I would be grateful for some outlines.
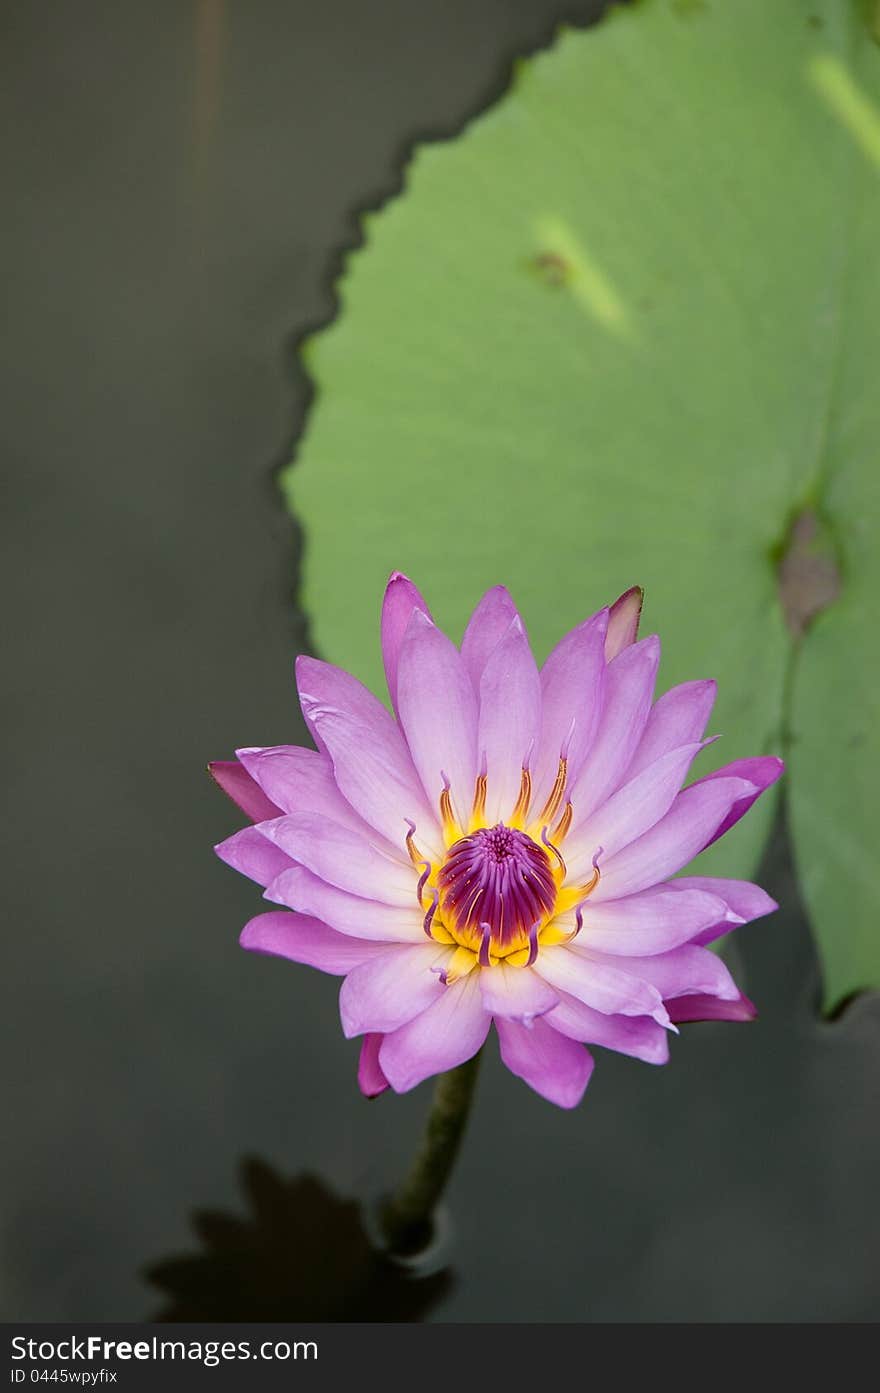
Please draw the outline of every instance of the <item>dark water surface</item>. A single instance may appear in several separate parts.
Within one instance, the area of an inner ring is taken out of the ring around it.
[[[366,1104],[355,1090],[356,1047],[339,1034],[334,980],[238,950],[237,930],[260,907],[259,892],[214,861],[210,846],[237,826],[236,813],[209,784],[202,766],[238,745],[304,740],[292,684],[292,659],[308,640],[293,603],[298,540],[271,483],[271,465],[285,457],[307,397],[287,343],[330,314],[337,253],[354,238],[352,214],[397,187],[403,154],[417,136],[449,134],[501,90],[512,58],[545,42],[557,20],[584,21],[601,6],[548,0],[286,3],[80,2],[4,6],[5,273],[3,586],[11,651],[2,690],[6,756],[7,937],[2,1279],[6,1319],[132,1319],[161,1304],[140,1271],[166,1254],[194,1247],[187,1215],[197,1207],[241,1209],[236,1173],[243,1154],[257,1154],[282,1174],[317,1173],[341,1196],[375,1195],[409,1157],[429,1092]],[[440,1285],[431,1318],[445,1320],[860,1320],[879,1314],[880,1018],[877,998],[860,1000],[833,1026],[816,1021],[817,967],[779,832],[763,877],[786,911],[740,933],[739,969],[763,1016],[755,1026],[686,1028],[665,1071],[604,1054],[580,1110],[558,1112],[502,1070],[490,1048],[471,1132],[449,1198],[455,1226],[454,1282]]]

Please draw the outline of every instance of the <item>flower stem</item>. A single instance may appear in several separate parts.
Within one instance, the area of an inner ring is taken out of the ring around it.
[[[478,1072],[481,1050],[471,1059],[438,1077],[422,1143],[407,1176],[383,1208],[379,1218],[388,1253],[401,1256],[416,1254],[430,1243],[434,1211],[452,1171],[468,1118]]]

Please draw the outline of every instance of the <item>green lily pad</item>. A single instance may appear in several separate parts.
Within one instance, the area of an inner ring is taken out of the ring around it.
[[[661,685],[711,675],[720,683],[713,729],[725,734],[701,767],[780,748],[784,730],[791,732],[789,788],[798,857],[826,967],[827,1005],[880,979],[879,876],[867,842],[877,817],[876,671],[868,665],[867,593],[876,560],[866,526],[880,421],[874,341],[880,318],[880,53],[858,0],[645,0],[610,13],[594,31],[562,31],[551,50],[519,65],[510,93],[455,140],[421,147],[411,162],[402,195],[364,222],[367,244],[348,259],[337,320],[308,341],[305,360],[319,390],[295,464],[284,476],[285,491],[306,532],[305,594],[319,651],[379,688],[378,601],[389,570],[401,568],[416,577],[441,623],[459,633],[478,594],[501,580],[515,593],[541,656],[564,629],[635,582],[647,589],[643,632],[659,629],[665,645]],[[780,602],[778,567],[794,518],[807,507],[822,517],[843,580],[840,597],[794,636]],[[774,806],[769,793],[735,831],[702,857],[709,874],[752,873]]]

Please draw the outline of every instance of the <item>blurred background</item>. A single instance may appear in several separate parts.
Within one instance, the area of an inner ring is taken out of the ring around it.
[[[558,0],[242,2],[58,2],[2,6],[7,331],[3,339],[3,591],[8,613],[4,686],[8,965],[4,974],[3,1317],[8,1320],[126,1320],[174,1310],[182,1272],[165,1261],[208,1244],[234,1253],[186,1267],[188,1313],[260,1314],[259,1272],[276,1271],[290,1319],[323,1311],[298,1285],[317,1244],[297,1218],[302,1172],[322,1178],[342,1263],[363,1264],[354,1200],[374,1200],[409,1161],[430,1091],[364,1102],[355,1084],[356,1047],[339,1033],[334,979],[239,951],[238,929],[260,906],[259,891],[215,861],[210,848],[240,823],[203,768],[240,745],[306,741],[291,680],[294,655],[309,647],[308,622],[295,603],[301,539],[275,487],[309,402],[295,342],[332,315],[340,254],[358,238],[353,214],[393,194],[414,141],[452,134],[503,91],[515,59],[546,44],[560,21],[583,26],[604,6]],[[879,1314],[880,1228],[875,1198],[880,1151],[878,998],[857,998],[833,1024],[818,1020],[818,971],[780,820],[759,877],[784,910],[739,932],[734,968],[762,1015],[750,1028],[704,1025],[685,1030],[665,1071],[604,1054],[582,1107],[571,1114],[550,1107],[488,1057],[468,1138],[449,1195],[449,1274],[414,1295],[389,1286],[368,1317],[451,1321],[868,1320]],[[252,1215],[258,1259],[242,1273],[243,1230],[217,1214]],[[241,1160],[250,1155],[248,1195],[239,1190]]]

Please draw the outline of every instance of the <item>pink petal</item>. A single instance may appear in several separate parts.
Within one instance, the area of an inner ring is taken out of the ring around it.
[[[588,880],[592,872],[594,855],[601,846],[603,863],[654,826],[668,811],[680,789],[693,760],[702,747],[701,743],[693,743],[667,753],[655,761],[611,796],[585,821],[574,827],[566,842],[567,879],[568,883]]]
[[[490,825],[509,816],[515,806],[520,789],[523,766],[538,738],[541,719],[541,685],[537,667],[521,622],[517,618],[487,660],[480,683],[479,695],[478,749],[481,762],[485,757],[487,773],[486,822]]]
[[[715,699],[717,684],[712,680],[686,682],[672,688],[658,699],[652,708],[643,734],[627,776],[630,780],[661,756],[673,749],[702,740]]]
[[[459,651],[446,635],[417,610],[412,615],[400,652],[398,671],[398,703],[401,720],[413,760],[432,807],[437,806],[445,777],[449,778],[451,796],[459,821],[464,825],[471,810],[477,774],[477,698]]]
[[[392,702],[396,710],[397,672],[399,653],[405,632],[414,609],[418,609],[430,619],[430,612],[421,594],[414,584],[404,574],[394,571],[390,577],[384,595],[381,619],[381,644],[386,677]]]
[[[752,786],[752,791],[740,798],[730,809],[727,815],[705,845],[709,845],[720,837],[739,821],[765,789],[774,784],[784,771],[784,761],[778,757],[768,756],[736,760],[696,782],[704,784],[711,780],[735,777],[748,781]]]
[[[364,1037],[360,1052],[358,1068],[358,1084],[361,1091],[366,1097],[371,1098],[378,1096],[389,1088],[389,1084],[379,1064],[378,1056],[383,1036],[377,1033],[370,1033]]]
[[[668,1003],[671,1020],[677,1023],[718,1020],[719,1021],[744,1022],[754,1020],[758,1011],[749,998],[741,993],[736,1000],[720,1000],[712,996],[694,994],[690,994],[672,1000]]]
[[[606,953],[624,958],[629,955],[648,956],[668,951],[692,940],[709,926],[724,921],[725,932],[742,922],[719,896],[698,889],[680,890],[673,881],[671,885],[661,885],[621,899],[600,903],[588,900],[582,910],[582,928],[576,940],[578,946],[586,950]]]
[[[243,929],[239,941],[243,948],[260,953],[279,956],[295,962],[311,966],[333,975],[345,975],[376,957],[394,952],[387,945],[371,943],[339,934],[317,920],[283,911],[272,911],[253,918]]]
[[[760,887],[749,882],[711,877],[680,877],[673,881],[670,888],[686,892],[697,891],[707,893],[721,900],[727,909],[727,915],[711,925],[707,925],[694,936],[694,942],[704,945],[713,941],[728,931],[737,924],[749,922],[773,912],[778,908],[777,903]]]
[[[482,675],[489,657],[508,630],[512,622],[520,618],[514,602],[505,587],[499,585],[486,592],[477,605],[466,627],[461,644],[461,656],[475,692],[479,692]]]
[[[705,948],[691,945],[684,945],[666,953],[643,957],[609,958],[604,955],[590,955],[592,962],[610,965],[625,965],[626,972],[655,988],[667,1003],[669,999],[692,993],[706,994],[725,1000],[737,999],[740,993],[721,957]]]
[[[365,835],[370,835],[368,827],[339,791],[334,778],[332,763],[327,755],[304,747],[283,745],[272,747],[244,747],[236,753],[250,775],[279,809],[272,817],[282,814],[317,813]]]
[[[646,1016],[607,1015],[597,1011],[567,994],[562,993],[559,1005],[547,1016],[547,1023],[563,1034],[583,1043],[601,1046],[652,1064],[665,1064],[669,1059],[668,1031],[654,1020]]]
[[[380,1066],[396,1092],[406,1092],[430,1076],[446,1071],[471,1058],[482,1047],[492,1019],[482,1007],[476,971],[451,986],[446,988],[440,998],[406,1025],[386,1036],[379,1051]]]
[[[602,610],[568,633],[552,651],[541,670],[542,730],[537,753],[533,765],[533,809],[539,813],[549,795],[556,777],[560,756],[565,749],[567,760],[567,778],[570,787],[576,778],[593,740],[602,710],[605,685],[605,639],[609,611]]]
[[[425,941],[415,946],[396,945],[349,973],[340,991],[340,1012],[344,1034],[349,1038],[368,1032],[390,1032],[409,1022],[447,990],[432,967],[442,965],[450,956],[450,951]]]
[[[237,761],[214,761],[208,764],[208,771],[219,786],[254,823],[278,816],[281,811],[263,792],[242,765]]]
[[[634,1016],[648,1015],[664,1025],[667,1019],[660,992],[656,988],[615,964],[602,962],[567,947],[561,946],[541,950],[535,970],[552,986],[575,997],[601,1013]]]
[[[606,641],[606,661],[610,663],[621,652],[636,641],[643,602],[644,593],[641,587],[635,586],[623,593],[610,608],[609,619]]]
[[[618,787],[632,759],[643,732],[650,711],[660,652],[659,640],[652,636],[626,648],[607,668],[604,705],[596,736],[584,763],[571,789],[571,795],[576,818],[581,822]]]
[[[365,838],[333,821],[311,814],[286,816],[260,825],[265,835],[293,860],[305,866],[321,879],[353,894],[391,904],[411,906],[415,898],[417,879],[415,870],[386,854]]]
[[[479,983],[484,1009],[491,1014],[504,1017],[526,1025],[545,1014],[558,1004],[559,996],[537,974],[526,968],[508,966],[502,963],[493,967],[480,969]]]
[[[394,847],[403,860],[408,860],[406,849],[407,819],[417,823],[420,847],[436,857],[443,845],[438,821],[425,796],[400,729],[387,708],[363,686],[331,665],[308,658],[300,658],[296,664],[301,704],[311,729],[331,760],[336,784],[356,812]]]
[[[582,1045],[559,1033],[543,1020],[536,1020],[531,1028],[503,1019],[496,1019],[502,1061],[511,1072],[522,1079],[541,1096],[563,1108],[573,1108],[580,1102],[594,1067],[592,1057]]]
[[[292,864],[290,857],[263,835],[256,826],[242,829],[214,847],[215,852],[221,860],[235,870],[265,887]]]
[[[750,794],[753,787],[747,780],[735,778],[696,782],[681,792],[666,815],[646,833],[607,861],[601,863],[601,879],[591,898],[597,903],[634,894],[667,879],[691,860],[712,838],[715,831],[737,801]]]
[[[385,942],[424,943],[423,914],[413,895],[409,906],[387,904],[353,895],[325,882],[304,867],[288,866],[265,890],[266,899],[320,920],[339,932],[366,939]]]

